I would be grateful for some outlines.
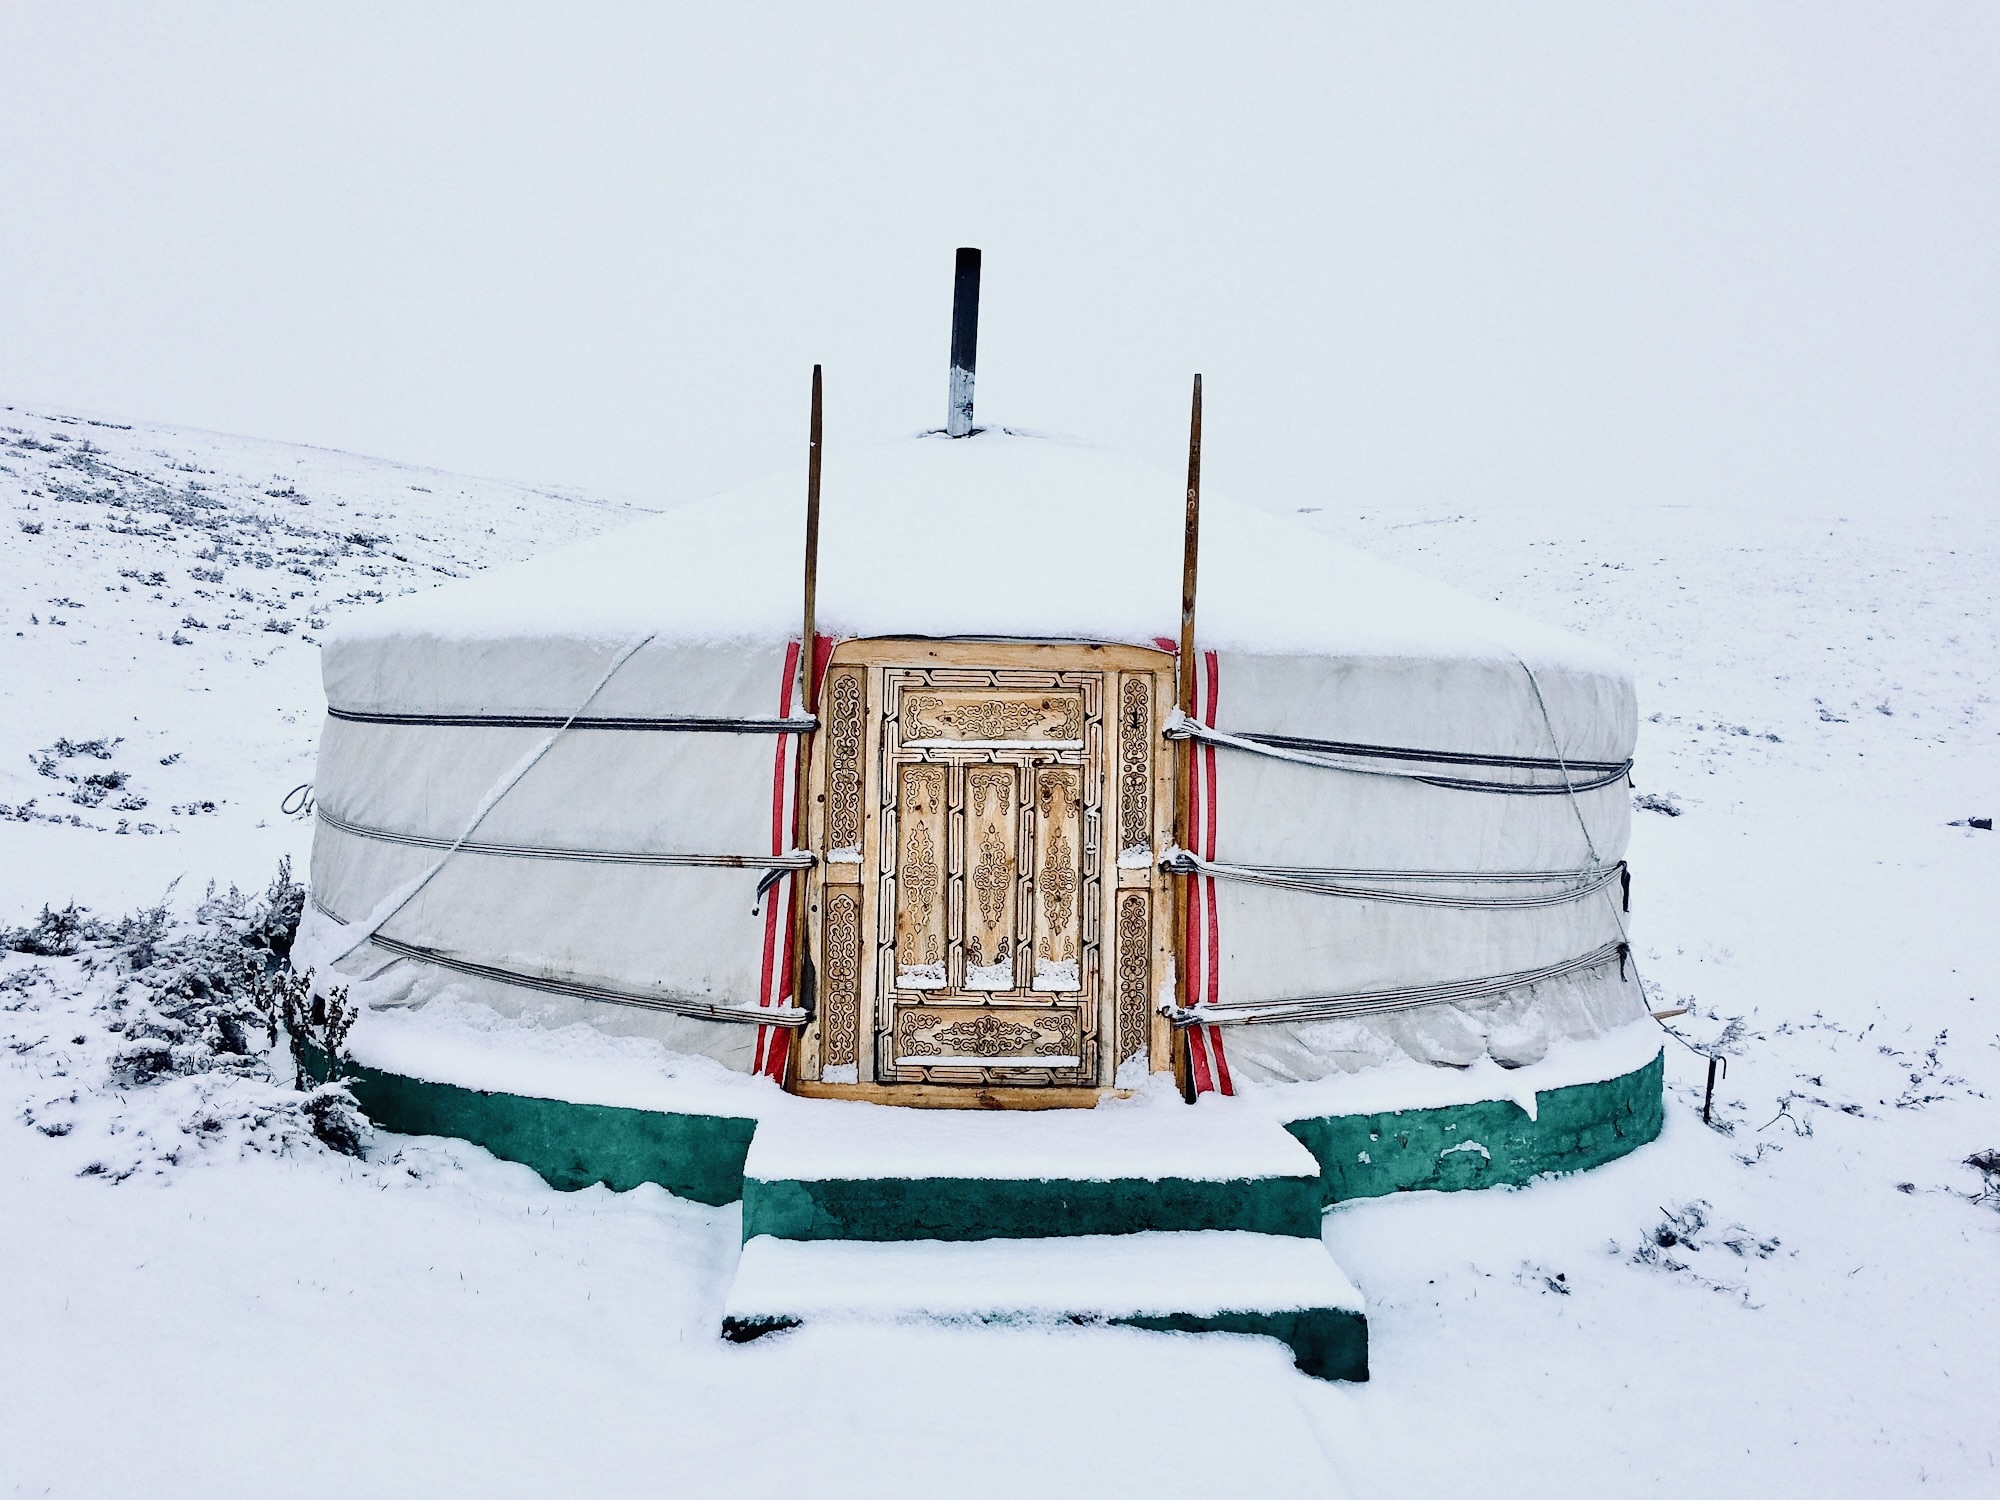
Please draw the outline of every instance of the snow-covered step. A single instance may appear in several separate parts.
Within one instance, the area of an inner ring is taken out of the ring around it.
[[[759,1236],[747,1242],[725,1306],[723,1333],[739,1341],[807,1322],[953,1322],[1027,1324],[1108,1324],[1166,1331],[1254,1334],[1275,1338],[1290,1346],[1299,1369],[1324,1379],[1367,1379],[1367,1331],[1361,1295],[1316,1239],[1225,1230],[965,1242],[798,1241]]]
[[[769,1235],[785,1239],[970,1240],[1169,1231],[1234,1230],[1316,1238],[1320,1221],[1319,1168],[1311,1153],[1271,1119],[1229,1104],[988,1113],[813,1103],[812,1107],[774,1112],[760,1121],[745,1162],[744,1236]]]

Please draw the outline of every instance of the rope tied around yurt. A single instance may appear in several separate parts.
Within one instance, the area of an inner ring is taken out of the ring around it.
[[[649,632],[620,651],[575,710],[488,791],[461,834],[423,874],[391,894],[362,922],[352,940],[325,960],[329,969],[367,942],[430,883],[477,830],[486,817],[518,785],[579,720],[628,661],[655,638],[656,632]]]
[[[818,728],[818,719],[811,716],[773,717],[732,717],[689,715],[653,716],[569,716],[538,714],[440,714],[377,712],[328,706],[328,717],[342,722],[395,726],[503,728],[547,728],[579,730],[747,734],[805,734]]]
[[[1666,1023],[1665,1018],[1652,1012],[1645,981],[1629,944],[1629,931],[1623,915],[1630,912],[1629,877],[1624,884],[1622,901],[1611,902],[1611,912],[1622,943],[1621,979],[1626,962],[1630,963],[1634,979],[1639,985],[1642,1004],[1648,1015],[1661,1029],[1697,1055],[1713,1060],[1712,1054],[1705,1053]],[[1529,681],[1552,748],[1559,762],[1564,764],[1564,775],[1567,782],[1568,773],[1556,730],[1537,676],[1524,660],[1516,657]],[[1580,804],[1572,792],[1568,802],[1576,819],[1586,847],[1593,861],[1598,859],[1596,844]]]
[[[461,852],[480,855],[649,867],[753,869],[767,871],[757,887],[757,901],[788,872],[816,867],[819,858],[809,850],[796,849],[777,855],[692,853],[602,850],[553,846],[501,844],[469,840],[457,841],[378,828],[352,822],[319,807],[316,811],[318,821],[337,831],[353,836],[415,848],[449,849],[455,847]]]
[[[484,964],[450,955],[433,948],[376,935],[369,941],[401,960],[413,960],[469,976],[568,997],[623,1005],[709,1021],[797,1028],[807,1024],[811,1013],[798,1007],[749,1007],[708,1001],[697,997],[647,992]],[[313,907],[338,926],[349,925],[314,896]]]
[[[1261,733],[1231,733],[1202,724],[1176,709],[1167,716],[1161,732],[1169,740],[1191,740],[1293,763],[1356,774],[1411,781],[1442,788],[1500,795],[1572,795],[1613,785],[1629,776],[1633,762],[1573,762],[1577,767],[1592,773],[1586,781],[1572,782],[1565,764],[1531,757],[1488,755],[1308,739]],[[1561,772],[1561,782],[1507,781],[1448,775],[1407,768],[1424,765],[1460,766],[1529,772]],[[1406,762],[1406,768],[1393,768],[1380,762]]]
[[[1176,1029],[1205,1025],[1275,1024],[1338,1020],[1447,1003],[1474,1003],[1618,962],[1621,982],[1633,960],[1621,907],[1629,911],[1629,871],[1623,861],[1604,864],[1576,794],[1610,786],[1628,777],[1633,762],[1578,761],[1565,756],[1535,675],[1523,661],[1555,758],[1479,755],[1218,731],[1175,712],[1163,728],[1167,739],[1199,741],[1301,764],[1496,794],[1566,796],[1583,834],[1589,864],[1567,871],[1456,871],[1367,870],[1225,863],[1171,848],[1159,861],[1166,873],[1238,880],[1318,894],[1464,909],[1534,909],[1571,903],[1602,892],[1610,904],[1618,936],[1584,953],[1539,967],[1470,979],[1254,1001],[1211,998],[1197,1007],[1164,1004],[1159,1011]],[[1508,884],[1564,882],[1567,889],[1525,896],[1468,896],[1381,887],[1383,882],[1411,885],[1427,883]],[[1559,781],[1518,783],[1431,774],[1412,768],[1429,764],[1554,773]],[[1365,762],[1404,761],[1402,769]]]
[[[1161,1013],[1173,1026],[1282,1023],[1338,1020],[1447,1002],[1479,1001],[1618,961],[1622,969],[1628,956],[1625,942],[1608,942],[1584,954],[1539,968],[1467,980],[1261,1001],[1210,1000],[1197,1007],[1161,1006]]]
[[[1623,863],[1608,868],[1590,867],[1565,871],[1511,872],[1451,872],[1345,869],[1245,864],[1211,861],[1177,848],[1166,851],[1158,867],[1167,874],[1207,876],[1337,897],[1464,910],[1537,910],[1579,901],[1625,876]],[[1354,883],[1363,881],[1459,883],[1571,883],[1568,889],[1530,896],[1463,896],[1390,889]]]

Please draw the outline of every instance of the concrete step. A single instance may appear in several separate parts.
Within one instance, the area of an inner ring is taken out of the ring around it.
[[[794,1240],[965,1240],[1217,1230],[1318,1238],[1320,1219],[1319,1167],[1311,1153],[1279,1125],[1228,1100],[1188,1108],[1176,1100],[1167,1105],[1140,1103],[1037,1112],[958,1112],[809,1101],[761,1120],[745,1161],[743,1231],[746,1241],[761,1235]]]
[[[747,1241],[725,1308],[723,1333],[738,1342],[808,1322],[924,1322],[1041,1325],[1104,1324],[1163,1331],[1250,1334],[1275,1338],[1289,1346],[1300,1370],[1323,1379],[1367,1379],[1367,1329],[1361,1296],[1316,1239],[1235,1231],[1194,1231],[965,1242],[788,1240],[761,1235]]]

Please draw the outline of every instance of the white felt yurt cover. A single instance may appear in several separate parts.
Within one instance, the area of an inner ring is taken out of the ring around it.
[[[759,871],[439,855],[489,802],[477,839],[490,844],[664,853],[770,851],[774,768],[770,733],[551,733],[547,719],[687,716],[768,721],[788,711],[786,652],[797,642],[804,473],[779,475],[535,559],[360,612],[327,641],[313,893],[300,956],[366,978],[371,1003],[422,1003],[450,990],[504,1009],[647,1035],[748,1068],[755,1028],[524,989],[405,959],[342,935],[375,929],[385,939],[487,965],[732,1007],[756,1003],[767,925],[750,911]],[[1199,629],[1205,706],[1221,731],[1579,765],[1627,762],[1637,729],[1630,674],[1596,646],[1384,563],[1294,522],[1209,494],[1203,506]],[[818,625],[836,637],[965,637],[1152,643],[1177,633],[1184,493],[1180,478],[1077,443],[990,430],[960,441],[930,435],[825,458]],[[1223,750],[1215,757],[1218,864],[1467,873],[1607,869],[1623,858],[1630,810],[1622,779],[1570,795],[1498,795]],[[1556,965],[1623,937],[1613,885],[1602,897],[1518,911],[1341,899],[1247,882],[1215,881],[1216,984],[1237,1003],[1482,979]],[[1350,1019],[1231,1027],[1229,1059],[1240,1077],[1305,1079],[1389,1060],[1534,1062],[1555,1038],[1599,1036],[1639,1014],[1638,990],[1614,963],[1506,992]],[[490,721],[475,728],[417,722],[465,714]]]

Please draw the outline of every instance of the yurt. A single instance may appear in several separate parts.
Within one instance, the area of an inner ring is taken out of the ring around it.
[[[971,426],[865,447],[818,439],[790,471],[516,565],[360,611],[327,640],[310,907],[295,961],[367,998],[353,1045],[371,1111],[491,1142],[571,1182],[650,1177],[715,1199],[740,1191],[773,1118],[824,1153],[845,1128],[878,1156],[891,1125],[964,1159],[910,1171],[933,1182],[981,1175],[986,1149],[956,1105],[1008,1113],[1056,1160],[1022,1172],[1077,1178],[1059,1133],[1132,1102],[1170,1157],[1154,1184],[1203,1151],[1194,1121],[1271,1121],[1319,1205],[1362,1193],[1516,1180],[1605,1160],[1659,1128],[1659,1043],[1627,950],[1629,781],[1637,720],[1631,675],[1598,647],[1367,556],[1313,528],[1200,488],[1182,475],[1063,438]],[[723,1183],[671,1158],[696,1138],[647,1136],[639,1115],[748,1119]],[[647,1058],[664,1079],[701,1080],[695,1105],[629,1083]],[[629,1086],[592,1093],[583,1054],[613,1058]],[[628,1112],[626,1134],[608,1114],[557,1122],[557,1106]],[[1174,1229],[1134,1194],[1130,1227]],[[531,1123],[495,1114],[506,1097],[541,1107]],[[660,1160],[650,1173],[629,1165],[638,1139]]]

